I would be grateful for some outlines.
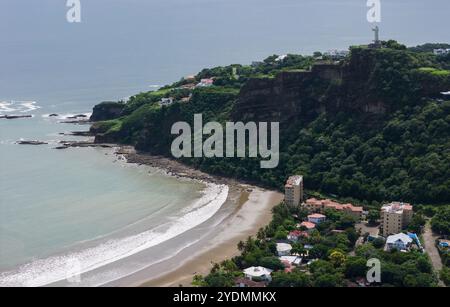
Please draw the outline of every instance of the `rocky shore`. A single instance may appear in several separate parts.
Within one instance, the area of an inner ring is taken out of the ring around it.
[[[31,118],[34,116],[30,115],[0,115],[0,119],[18,119],[27,118]]]

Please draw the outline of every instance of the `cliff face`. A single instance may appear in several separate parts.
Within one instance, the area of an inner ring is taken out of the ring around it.
[[[115,119],[121,116],[123,112],[125,105],[125,104],[117,102],[103,102],[93,107],[93,112],[90,119],[92,121],[103,121],[108,120]]]
[[[238,99],[232,111],[233,120],[252,121],[278,121],[285,124],[297,120],[309,120],[324,112],[331,115],[341,112],[352,114],[359,114],[365,117],[379,117],[392,112],[407,104],[414,104],[423,97],[432,97],[450,87],[449,80],[430,76],[425,76],[414,69],[415,61],[404,52],[361,49],[352,51],[352,57],[346,62],[339,64],[315,64],[310,71],[296,71],[282,72],[274,78],[251,79],[243,86]]]
[[[256,121],[278,121],[285,123],[297,119],[311,119],[323,112],[332,113],[344,111],[379,114],[384,114],[388,108],[385,102],[377,99],[370,99],[364,94],[368,91],[363,82],[369,79],[368,73],[363,71],[351,71],[349,66],[328,64],[320,64],[312,67],[311,71],[303,71],[283,72],[272,79],[250,79],[242,89],[232,113],[235,120]]]

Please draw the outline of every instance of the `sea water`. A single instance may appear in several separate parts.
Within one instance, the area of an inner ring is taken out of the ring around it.
[[[52,284],[73,278],[78,271],[83,273],[82,285],[102,285],[169,257],[193,242],[176,238],[216,216],[227,195],[227,187],[181,180],[165,175],[159,170],[127,164],[116,157],[110,149],[85,148],[53,149],[60,140],[82,139],[60,134],[64,132],[88,130],[87,126],[60,123],[63,119],[75,114],[91,112],[92,106],[101,101],[122,99],[139,92],[151,90],[207,67],[237,63],[247,64],[273,54],[297,53],[310,54],[315,51],[346,48],[351,45],[369,43],[372,39],[371,25],[366,20],[366,1],[356,0],[170,0],[136,1],[82,0],[82,23],[69,24],[66,20],[67,8],[64,1],[48,0],[33,1],[19,0],[2,0],[0,6],[0,115],[18,115],[33,114],[33,118],[12,120],[0,119],[0,285],[17,285],[38,286]],[[435,0],[432,4],[418,0],[382,1],[381,39],[393,38],[410,45],[432,42],[449,42],[448,0]],[[17,140],[42,140],[50,144],[38,146],[16,145]],[[58,117],[47,117],[51,113],[58,113]],[[139,254],[144,255],[137,259],[132,257]]]

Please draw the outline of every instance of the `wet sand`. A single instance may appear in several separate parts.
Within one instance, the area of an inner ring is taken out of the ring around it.
[[[211,182],[218,184],[225,184],[229,186],[229,194],[218,215],[222,214],[224,218],[218,223],[210,233],[191,246],[159,264],[140,271],[121,280],[115,282],[110,285],[155,287],[162,286],[191,286],[193,277],[198,274],[207,275],[214,264],[233,257],[239,254],[237,247],[239,242],[257,234],[258,230],[268,224],[272,218],[272,208],[281,202],[284,197],[281,193],[239,182],[232,179],[209,175],[186,165],[182,164],[175,160],[164,157],[137,153],[133,149],[121,147],[117,153],[124,156],[128,162],[147,165],[161,169],[174,176],[182,177]]]
[[[213,263],[218,263],[222,261],[238,255],[237,245],[239,241],[245,240],[250,236],[256,235],[259,229],[267,224],[271,221],[272,217],[271,209],[279,203],[282,199],[283,195],[277,192],[269,191],[253,187],[253,191],[249,193],[245,191],[241,194],[240,202],[235,212],[220,225],[221,231],[218,231],[216,235],[210,239],[209,245],[181,263],[179,267],[163,275],[145,282],[140,286],[167,286],[171,287],[180,286],[191,286],[192,280],[195,274],[207,275],[212,267]]]

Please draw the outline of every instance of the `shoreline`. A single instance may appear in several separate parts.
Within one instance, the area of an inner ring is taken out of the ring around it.
[[[144,153],[137,153],[132,146],[117,146],[120,148],[114,153],[125,158],[126,162],[161,169],[171,176],[196,180],[217,184],[225,184],[229,186],[229,193],[226,200],[221,209],[229,212],[225,218],[221,221],[207,237],[194,244],[193,248],[187,248],[174,255],[169,259],[158,264],[160,273],[153,275],[155,271],[145,269],[111,283],[112,285],[148,287],[160,287],[164,286],[173,287],[179,286],[190,287],[194,274],[207,275],[214,264],[238,255],[237,243],[257,234],[258,230],[268,224],[272,218],[272,208],[282,201],[283,196],[280,192],[267,190],[256,186],[240,182],[233,179],[210,175],[174,160],[163,156],[155,156]]]

